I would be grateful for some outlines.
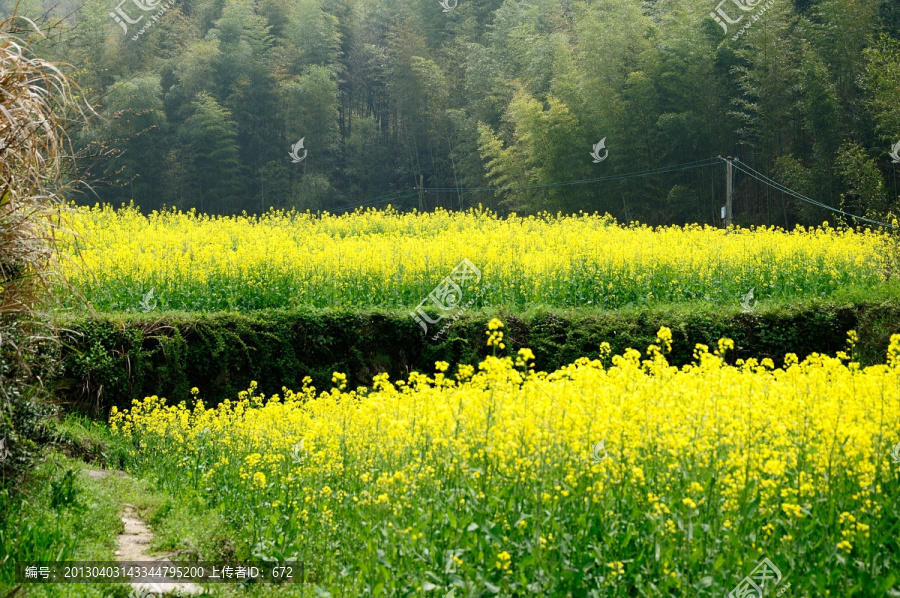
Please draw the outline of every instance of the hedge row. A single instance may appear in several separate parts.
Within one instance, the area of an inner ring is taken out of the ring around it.
[[[854,356],[864,364],[883,362],[890,334],[900,332],[900,301],[840,306],[819,301],[748,313],[701,307],[627,312],[545,311],[522,314],[499,312],[470,314],[456,321],[442,341],[424,337],[420,326],[406,312],[274,311],[240,314],[167,314],[156,317],[127,315],[101,315],[74,320],[65,325],[63,357],[64,374],[57,382],[57,396],[71,407],[104,417],[111,406],[127,407],[133,399],[157,394],[176,401],[188,399],[190,388],[197,386],[208,405],[234,396],[255,380],[266,394],[280,392],[282,387],[299,388],[304,377],[309,375],[318,389],[330,388],[333,371],[346,372],[350,386],[369,385],[374,374],[388,372],[392,379],[405,378],[413,371],[433,372],[434,362],[476,363],[487,354],[485,324],[495,315],[505,322],[507,353],[526,346],[534,351],[538,368],[550,371],[584,356],[596,356],[601,342],[609,342],[617,355],[629,347],[643,350],[654,341],[657,330],[664,325],[673,329],[674,349],[669,361],[679,365],[690,363],[697,342],[713,347],[719,338],[732,338],[737,346],[730,358],[769,357],[779,364],[788,351],[803,357],[814,352],[832,354],[845,348],[847,330],[856,329],[861,339]]]

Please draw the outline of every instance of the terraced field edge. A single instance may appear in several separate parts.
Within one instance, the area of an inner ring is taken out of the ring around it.
[[[900,331],[900,299],[875,302],[835,303],[822,300],[748,311],[696,306],[614,312],[547,310],[513,313],[500,310],[473,312],[456,320],[441,340],[432,340],[406,311],[271,310],[247,313],[131,315],[102,314],[79,317],[63,323],[62,373],[53,383],[59,399],[70,407],[103,418],[112,406],[125,407],[146,396],[167,396],[171,401],[190,400],[190,388],[199,387],[208,404],[234,397],[254,380],[264,394],[300,386],[307,375],[318,389],[330,388],[333,372],[346,373],[349,386],[368,386],[376,374],[388,373],[392,379],[406,378],[412,371],[433,372],[435,361],[449,361],[451,374],[458,364],[475,364],[489,353],[484,330],[493,316],[506,322],[506,351],[513,355],[521,346],[533,349],[537,368],[550,372],[583,356],[595,357],[602,342],[609,342],[615,355],[630,347],[643,350],[654,341],[660,326],[672,328],[674,348],[669,361],[677,366],[691,362],[696,343],[714,346],[718,338],[731,338],[736,345],[728,360],[769,357],[779,366],[788,352],[802,358],[816,352],[831,355],[847,347],[847,332],[855,329],[860,337],[852,356],[864,366],[883,362],[890,335]]]

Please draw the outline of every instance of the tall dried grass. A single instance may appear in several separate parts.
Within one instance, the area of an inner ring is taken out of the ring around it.
[[[54,287],[58,288],[57,240],[64,223],[65,204],[62,193],[77,181],[64,182],[64,165],[72,154],[65,128],[69,115],[83,114],[72,92],[76,87],[61,70],[60,66],[37,57],[30,49],[40,32],[33,22],[15,15],[0,23],[0,444],[0,486],[11,484],[28,467],[35,455],[36,443],[44,433],[44,421],[50,410],[43,382],[56,368],[54,333],[48,314]],[[6,509],[0,508],[0,518]]]
[[[32,316],[50,292],[50,279],[55,275],[56,241],[63,214],[61,166],[68,146],[64,125],[65,113],[78,104],[73,95],[73,85],[58,65],[34,56],[28,49],[33,39],[23,39],[20,33],[23,21],[37,29],[30,21],[14,16],[0,23],[0,317]]]

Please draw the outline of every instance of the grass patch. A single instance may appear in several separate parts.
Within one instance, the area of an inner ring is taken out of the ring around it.
[[[15,562],[19,560],[52,561],[79,560],[114,561],[115,539],[122,526],[118,516],[118,499],[113,488],[85,477],[79,472],[86,467],[83,463],[55,453],[50,453],[42,459],[15,496],[5,495],[0,502],[3,510],[0,526],[0,558],[9,557],[0,569],[0,595],[15,586]],[[27,596],[71,596],[100,597],[115,595],[116,589],[110,584],[70,585],[54,584],[45,586],[29,585]]]
[[[78,415],[69,415],[54,424],[53,441],[17,492],[0,495],[0,561],[7,558],[0,568],[0,596],[5,596],[16,587],[15,561],[116,561],[117,535],[123,532],[121,514],[126,503],[132,505],[154,534],[149,551],[152,555],[176,553],[175,558],[188,561],[200,560],[221,561],[235,558],[234,532],[229,530],[218,512],[204,508],[202,501],[193,497],[189,501],[174,497],[161,490],[161,480],[151,478],[140,480],[114,473],[100,478],[86,475],[85,470],[101,468],[123,458],[125,448],[121,440],[111,436],[107,426]],[[129,584],[49,584],[45,585],[24,585],[15,595],[33,597],[126,598],[132,590]],[[212,587],[213,596],[245,595],[244,588],[221,585]],[[90,465],[80,457],[92,460]]]

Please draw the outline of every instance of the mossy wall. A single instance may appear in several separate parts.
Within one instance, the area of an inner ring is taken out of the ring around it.
[[[676,309],[611,312],[536,310],[523,314],[489,312],[469,314],[455,322],[442,341],[423,336],[421,327],[405,312],[289,311],[213,314],[165,314],[156,317],[105,315],[76,319],[65,324],[63,360],[64,373],[57,383],[57,396],[70,406],[104,418],[111,406],[128,407],[132,400],[156,394],[172,401],[189,400],[190,387],[198,386],[207,405],[235,396],[255,379],[265,394],[280,392],[282,387],[300,388],[303,377],[310,376],[318,390],[330,388],[333,371],[347,373],[349,386],[368,385],[374,375],[385,371],[394,379],[407,377],[411,371],[433,372],[434,362],[442,359],[452,364],[476,363],[487,354],[485,324],[495,315],[505,323],[506,351],[512,354],[522,346],[533,349],[538,367],[549,372],[582,356],[595,357],[602,342],[610,342],[615,355],[630,347],[643,351],[663,325],[672,328],[674,344],[670,362],[680,365],[690,363],[697,342],[713,347],[724,336],[736,342],[730,358],[770,357],[779,365],[788,351],[803,357],[814,352],[832,354],[846,347],[846,331],[856,328],[861,339],[854,356],[865,365],[883,362],[890,334],[900,332],[900,304],[889,302],[840,306],[817,301],[749,313],[686,307]]]

